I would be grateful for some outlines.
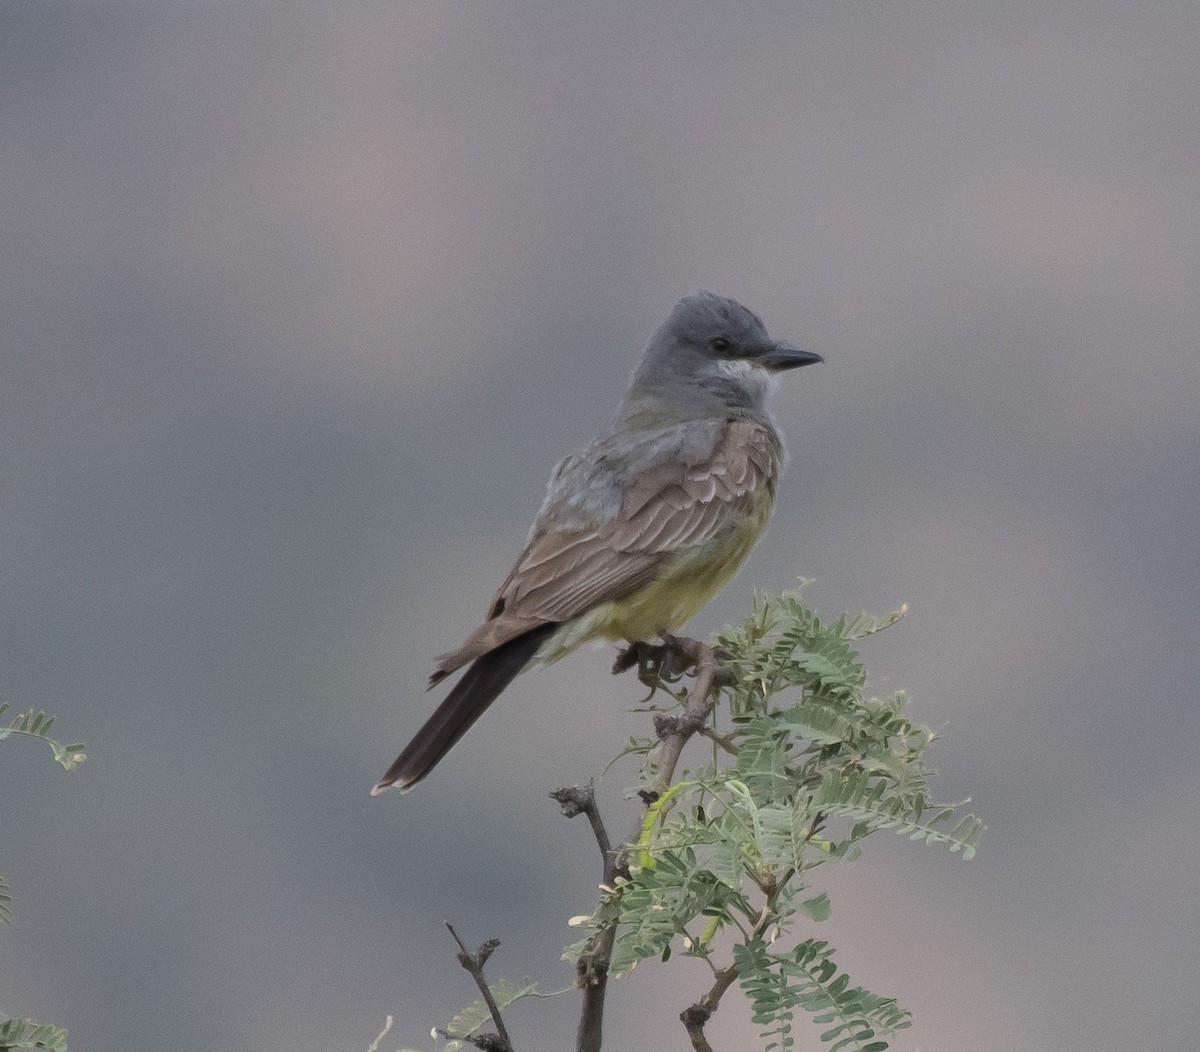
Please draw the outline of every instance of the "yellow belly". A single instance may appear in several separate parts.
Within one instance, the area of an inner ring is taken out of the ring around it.
[[[765,529],[772,508],[769,497],[750,513],[739,527],[720,539],[702,547],[681,551],[666,560],[653,581],[624,598],[603,604],[564,626],[541,647],[537,658],[544,663],[553,662],[588,640],[601,639],[636,641],[650,639],[661,630],[674,631],[706,604],[740,567]]]

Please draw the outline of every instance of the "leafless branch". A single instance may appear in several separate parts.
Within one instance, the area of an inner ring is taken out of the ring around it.
[[[732,673],[723,666],[719,654],[712,648],[695,640],[663,634],[663,648],[675,654],[676,667],[680,660],[695,671],[695,680],[681,714],[655,717],[654,725],[662,744],[657,762],[658,772],[654,787],[660,792],[665,791],[671,784],[677,764],[685,746],[692,736],[703,729],[716,703],[720,687],[733,682]]]
[[[569,818],[582,814],[587,815],[595,838],[602,854],[604,869],[604,883],[610,887],[615,876],[615,859],[610,840],[596,805],[593,782],[584,787],[560,788],[549,795],[559,803],[563,814]]]
[[[383,1039],[391,1029],[393,1025],[393,1017],[387,1014],[385,1022],[385,1027],[368,1048],[366,1052],[379,1052],[380,1045]]]
[[[713,1052],[704,1033],[704,1026],[715,1012],[722,996],[736,980],[738,974],[736,965],[731,965],[718,972],[712,987],[699,1001],[683,1011],[679,1017],[684,1025],[695,1052]]]
[[[472,975],[496,1026],[497,1034],[487,1034],[470,1037],[460,1035],[444,1034],[448,1038],[469,1042],[485,1052],[513,1052],[512,1044],[503,1022],[500,1011],[484,978],[483,967],[500,943],[498,939],[490,939],[484,942],[475,953],[471,953],[450,923],[444,922],[460,949],[457,957],[461,966]]]
[[[608,968],[616,927],[610,927],[599,933],[591,950],[577,961],[576,985],[584,992],[576,1045],[578,1052],[596,1052],[601,1048],[603,1015],[608,973]],[[618,871],[618,861],[596,805],[593,785],[589,782],[589,786],[558,789],[550,794],[560,805],[563,814],[568,817],[586,813],[603,858],[603,886],[612,887]]]

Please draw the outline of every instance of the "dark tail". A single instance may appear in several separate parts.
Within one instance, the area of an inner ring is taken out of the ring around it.
[[[398,757],[371,792],[376,795],[393,786],[406,791],[423,779],[458,741],[530,660],[545,640],[559,627],[551,623],[539,626],[497,647],[475,660],[449,694]]]

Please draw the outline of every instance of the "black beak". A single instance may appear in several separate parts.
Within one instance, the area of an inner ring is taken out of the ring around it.
[[[823,357],[815,352],[804,350],[783,342],[774,345],[772,349],[757,357],[756,362],[772,372],[779,372],[824,361]]]

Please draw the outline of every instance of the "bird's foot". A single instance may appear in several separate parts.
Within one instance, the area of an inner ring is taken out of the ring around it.
[[[660,643],[634,641],[626,648],[620,650],[613,666],[613,674],[619,674],[636,667],[639,681],[652,690],[660,685],[677,683],[685,674],[695,673],[703,664],[715,660],[719,664],[723,655],[697,640],[676,636],[665,631],[659,631]]]

